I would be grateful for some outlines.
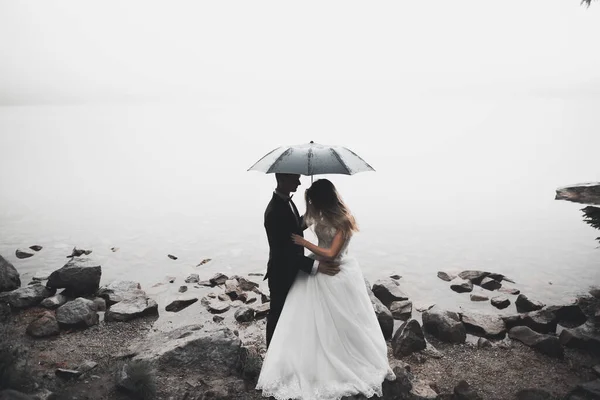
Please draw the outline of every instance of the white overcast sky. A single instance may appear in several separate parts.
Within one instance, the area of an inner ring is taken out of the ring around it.
[[[579,5],[579,0],[505,0],[501,1],[459,0],[357,2],[353,1],[176,1],[24,1],[0,0],[0,105],[57,104],[185,99],[208,104],[229,97],[297,95],[310,97],[311,87],[343,87],[345,82],[377,82],[395,87],[402,93],[480,91],[484,93],[519,92],[566,96],[600,97],[600,2],[588,8]]]

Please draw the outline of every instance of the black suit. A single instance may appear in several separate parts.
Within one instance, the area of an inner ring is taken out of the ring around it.
[[[268,348],[288,293],[300,269],[310,275],[314,264],[314,260],[304,256],[304,248],[293,243],[291,237],[293,233],[303,236],[304,224],[293,202],[287,200],[274,193],[265,211],[264,222],[270,248],[267,272],[264,279],[268,279],[271,300],[269,314],[267,318],[267,330],[266,335]],[[291,202],[293,210],[290,206]]]

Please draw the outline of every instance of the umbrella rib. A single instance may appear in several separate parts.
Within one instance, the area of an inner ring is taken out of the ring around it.
[[[339,154],[332,148],[331,147],[330,151],[336,158],[340,163],[347,171],[349,175],[352,175],[352,171],[351,170],[348,166],[343,160]]]
[[[291,147],[285,151],[276,159],[268,170],[267,173],[269,173],[273,172],[276,167],[282,160],[282,158],[290,153],[291,153],[292,149]]]
[[[308,150],[307,157],[307,171],[308,175],[312,176],[312,166],[313,150],[311,146]]]
[[[264,156],[251,166],[247,171],[249,171],[251,170],[258,164],[263,160],[276,151],[280,149],[281,149],[281,147],[277,147],[279,148],[276,148],[271,151]]]
[[[344,149],[348,151],[363,162],[373,171],[375,171],[375,169],[363,159],[351,150],[347,148]]]

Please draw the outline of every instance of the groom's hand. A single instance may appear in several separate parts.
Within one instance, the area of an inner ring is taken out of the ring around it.
[[[318,267],[318,272],[321,273],[328,275],[333,276],[340,272],[339,264],[332,263],[327,261],[320,261]]]

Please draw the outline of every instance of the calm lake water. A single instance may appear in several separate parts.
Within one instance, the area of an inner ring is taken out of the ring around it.
[[[92,257],[103,266],[103,284],[119,278],[139,281],[145,289],[166,301],[192,272],[207,280],[215,272],[240,275],[265,271],[268,248],[261,218],[274,188],[274,176],[245,171],[263,154],[284,143],[318,142],[344,144],[365,158],[378,172],[346,176],[326,176],[335,183],[358,220],[362,231],[354,237],[351,250],[360,261],[365,277],[372,281],[394,274],[402,275],[401,286],[417,304],[432,303],[494,311],[489,303],[477,304],[450,290],[449,284],[436,278],[437,271],[485,270],[502,273],[516,281],[515,287],[531,297],[550,304],[568,301],[600,281],[600,250],[594,238],[600,234],[581,221],[580,205],[553,200],[556,186],[598,179],[596,150],[600,145],[600,135],[594,134],[600,118],[577,101],[530,96],[495,98],[442,97],[401,99],[386,110],[365,108],[364,116],[334,106],[328,111],[334,120],[318,127],[305,120],[290,125],[291,112],[275,104],[251,115],[244,105],[147,105],[0,107],[0,185],[0,253],[18,268],[25,285],[36,271],[61,268],[74,246],[93,249]],[[36,244],[45,248],[31,259],[17,260],[14,250]],[[304,210],[303,192],[311,183],[306,176],[294,200]],[[152,287],[170,276],[178,278],[172,286]],[[195,266],[207,257],[213,260],[201,267]],[[430,108],[440,110],[433,119]]]

